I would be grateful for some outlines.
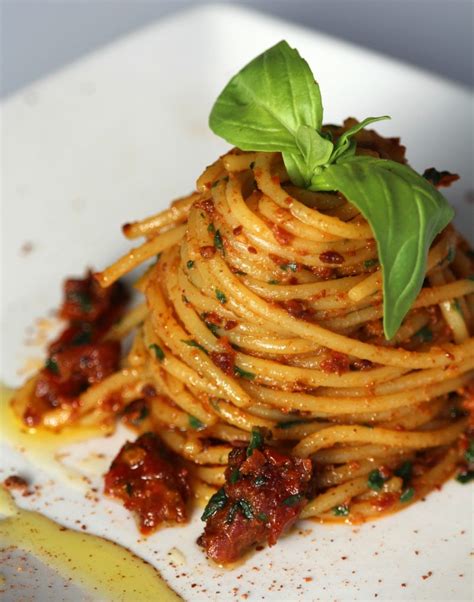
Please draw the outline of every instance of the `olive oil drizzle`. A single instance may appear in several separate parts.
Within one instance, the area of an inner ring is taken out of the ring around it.
[[[125,548],[101,537],[67,528],[37,512],[23,509],[17,506],[10,493],[0,486],[0,548],[15,547],[33,555],[66,579],[72,579],[74,583],[99,599],[129,602],[156,600],[163,602],[174,602],[182,600],[166,583],[155,568]],[[61,444],[78,440],[68,434],[63,441],[62,436],[42,434],[36,440],[36,433],[30,434],[26,431],[22,431],[12,416],[8,404],[12,392],[1,386],[1,398],[2,422],[1,431],[2,439],[26,448],[31,440],[34,447],[40,448],[41,442],[46,441],[47,455],[48,461],[53,461],[53,452]]]

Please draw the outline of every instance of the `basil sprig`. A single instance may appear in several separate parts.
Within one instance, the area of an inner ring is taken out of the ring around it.
[[[393,161],[366,156],[356,156],[356,143],[353,136],[368,124],[388,117],[369,117],[346,131],[334,143],[330,135],[322,132],[323,110],[319,88],[306,61],[283,40],[256,58],[233,77],[218,98],[211,112],[209,122],[212,130],[227,141],[243,150],[254,151],[281,152],[289,177],[294,184],[316,191],[339,191],[356,206],[368,222],[376,240],[383,277],[384,311],[384,332],[387,339],[392,339],[421,289],[426,269],[428,251],[435,237],[453,218],[454,212],[442,195],[430,183],[409,167]]]

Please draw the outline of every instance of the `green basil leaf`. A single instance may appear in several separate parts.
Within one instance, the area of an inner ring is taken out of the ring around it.
[[[371,123],[391,118],[388,116],[381,116],[379,117],[369,117],[351,127],[340,136],[336,144],[330,159],[331,163],[354,154],[355,150],[355,141],[351,141],[352,136],[353,136]]]
[[[320,134],[312,127],[305,125],[300,125],[296,133],[295,139],[300,153],[296,154],[284,152],[283,157],[290,179],[295,183],[299,182],[298,185],[306,187],[310,185],[312,176],[318,166],[328,163],[333,151],[334,146],[332,142]]]
[[[384,331],[387,339],[392,339],[421,289],[426,271],[428,250],[435,237],[452,219],[454,212],[442,195],[426,180],[409,167],[392,161],[365,156],[355,156],[330,165],[312,178],[310,189],[317,191],[326,190],[339,191],[359,209],[370,225],[377,243],[379,261],[382,267],[383,285]]]
[[[212,131],[240,149],[245,150],[298,153],[298,148],[295,138],[299,125],[307,125],[318,131],[321,127],[323,110],[319,88],[306,61],[301,57],[296,49],[292,49],[286,41],[281,41],[254,59],[232,78],[219,96],[212,109],[209,120],[209,124]]]

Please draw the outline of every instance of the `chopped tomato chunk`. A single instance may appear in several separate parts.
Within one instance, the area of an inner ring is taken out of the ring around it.
[[[144,433],[134,443],[128,442],[121,449],[105,476],[105,493],[121,500],[126,508],[135,514],[141,533],[148,534],[153,532],[163,523],[176,522],[181,523],[187,520],[186,502],[190,494],[187,469],[180,464],[180,458],[167,448],[157,435],[150,433]]]
[[[49,356],[43,369],[39,372],[33,395],[24,411],[23,420],[29,426],[35,426],[41,423],[43,415],[53,408],[69,406],[71,408],[78,405],[78,396],[90,386],[102,380],[118,369],[120,360],[120,344],[115,341],[103,341],[104,336],[124,311],[129,296],[122,284],[117,283],[107,289],[102,289],[89,272],[84,279],[67,279],[64,286],[64,300],[59,312],[60,316],[69,321],[65,329],[49,346]]]
[[[226,483],[210,500],[203,515],[203,520],[207,520],[204,532],[198,540],[210,558],[220,564],[227,564],[237,560],[256,544],[268,543],[273,546],[279,537],[296,521],[312,493],[312,461],[289,456],[267,446],[257,449],[234,448],[229,455],[229,463],[225,473]]]

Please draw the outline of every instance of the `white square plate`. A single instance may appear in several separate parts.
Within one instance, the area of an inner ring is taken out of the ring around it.
[[[2,272],[2,379],[10,385],[20,384],[19,369],[31,353],[23,344],[27,327],[59,304],[61,283],[65,275],[82,273],[85,266],[103,267],[128,248],[120,233],[121,224],[167,207],[170,200],[191,190],[200,171],[227,147],[206,127],[212,103],[231,75],[263,50],[284,38],[308,60],[321,86],[327,122],[339,122],[347,116],[392,115],[392,121],[376,125],[384,135],[400,135],[407,146],[409,160],[418,171],[431,166],[460,173],[463,178],[446,194],[456,207],[459,227],[468,235],[471,216],[468,201],[472,198],[471,99],[467,90],[410,67],[334,39],[239,8],[220,6],[191,10],[135,33],[89,56],[12,97],[3,104]],[[106,499],[92,508],[83,493],[61,482],[46,486],[40,499],[22,498],[21,503],[38,509],[69,526],[85,521],[89,530],[125,545],[154,564],[186,600],[236,600],[247,594],[249,600],[444,600],[468,600],[472,593],[472,575],[469,558],[472,535],[472,489],[453,482],[403,513],[357,528],[302,523],[300,536],[296,531],[273,547],[254,555],[245,566],[228,572],[211,568],[194,542],[201,528],[197,511],[189,527],[164,530],[145,540],[139,539],[132,517],[120,506]],[[4,447],[1,455],[4,472],[32,471],[30,459]],[[106,441],[94,442],[80,450],[101,449],[111,458],[125,436],[123,432]],[[101,487],[100,473],[105,464],[90,473],[93,485]],[[169,557],[172,547],[183,553],[182,565]],[[45,481],[48,475],[36,471],[35,481]]]

